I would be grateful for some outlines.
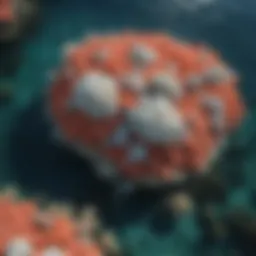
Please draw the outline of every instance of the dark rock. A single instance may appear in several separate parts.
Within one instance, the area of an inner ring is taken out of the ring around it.
[[[192,196],[197,203],[202,204],[210,202],[222,202],[225,200],[226,194],[226,185],[221,176],[214,172],[213,172],[198,176],[188,179],[186,186],[188,191]]]
[[[202,242],[205,244],[213,244],[217,241],[222,241],[226,239],[227,237],[227,229],[225,224],[223,220],[218,217],[215,213],[215,211],[212,205],[206,205],[208,206],[200,207],[198,209],[198,213],[197,217],[198,223],[202,229],[203,233]]]
[[[0,76],[7,77],[14,75],[18,68],[19,68],[21,59],[21,45],[22,45],[20,41],[15,41],[8,43],[0,42],[0,54],[1,58],[0,59]]]
[[[249,212],[243,209],[236,209],[231,212],[226,215],[228,216],[225,216],[226,225],[227,225],[230,236],[233,240],[237,248],[241,250],[244,254],[249,256],[251,255],[255,255],[256,245],[256,215]]]
[[[174,216],[173,214],[167,206],[163,205],[159,205],[154,212],[153,216],[151,220],[150,227],[151,230],[159,235],[164,235],[169,233],[174,227],[175,222],[174,220]]]
[[[252,202],[255,208],[256,206],[256,189],[252,189],[250,195]]]

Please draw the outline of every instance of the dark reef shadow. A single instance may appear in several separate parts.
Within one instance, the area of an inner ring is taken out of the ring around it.
[[[32,4],[34,2],[36,6],[35,11],[28,19],[25,26],[22,30],[21,34],[12,40],[8,41],[0,41],[0,77],[13,77],[20,67],[21,66],[24,55],[23,49],[25,44],[31,39],[33,39],[40,32],[42,25],[41,12],[39,11],[40,7],[39,0],[31,0]],[[1,23],[0,28],[1,30]]]
[[[0,76],[10,76],[14,74],[18,69],[21,62],[22,56],[22,43],[24,43],[20,40],[15,40],[14,42],[8,43],[1,43],[0,41],[0,57],[1,55],[0,62]]]
[[[168,209],[162,205],[158,205],[160,206],[156,208],[152,216],[152,218],[150,222],[150,226],[149,226],[151,231],[159,236],[164,236],[170,234],[170,230],[171,231],[174,229],[175,225],[175,219],[172,212]]]
[[[68,150],[55,145],[54,144],[50,135],[51,128],[45,117],[42,101],[42,99],[36,99],[24,112],[20,113],[13,131],[12,130],[11,150],[10,154],[12,167],[14,168],[16,181],[21,188],[29,194],[41,194],[56,200],[64,200],[71,201],[79,206],[88,203],[94,203],[99,207],[107,223],[119,225],[128,223],[136,219],[143,218],[155,204],[159,197],[159,193],[143,191],[130,196],[114,200],[114,187],[96,178],[93,174],[93,169],[90,163],[73,154]]]

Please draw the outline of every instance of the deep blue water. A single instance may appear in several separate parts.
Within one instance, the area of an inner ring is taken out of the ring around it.
[[[241,128],[231,139],[232,147],[239,148],[239,153],[234,154],[230,153],[224,159],[221,167],[232,184],[228,198],[226,208],[238,205],[253,208],[256,203],[251,196],[256,190],[255,156],[256,152],[256,111],[254,101],[256,97],[255,75],[256,61],[256,3],[252,0],[233,0],[217,1],[212,7],[203,7],[196,10],[189,10],[177,6],[172,1],[164,0],[111,0],[107,1],[99,0],[54,0],[43,1],[42,10],[42,23],[38,28],[37,32],[23,44],[22,63],[15,76],[8,79],[15,91],[14,99],[9,105],[0,107],[0,175],[1,183],[5,184],[15,182],[25,191],[34,194],[41,194],[57,200],[61,199],[81,204],[90,201],[97,203],[102,209],[107,223],[116,229],[125,248],[130,248],[132,255],[145,256],[188,256],[199,255],[198,244],[201,232],[192,213],[173,225],[167,222],[162,223],[157,219],[157,228],[152,229],[152,209],[159,198],[151,193],[146,193],[130,198],[119,204],[113,202],[111,195],[111,187],[95,179],[88,170],[90,166],[68,152],[53,144],[49,135],[50,128],[44,114],[44,93],[48,84],[47,72],[58,65],[61,60],[61,48],[65,42],[77,40],[88,34],[108,31],[112,32],[128,28],[148,30],[165,31],[193,40],[203,41],[220,50],[225,58],[242,76],[241,89],[249,110],[248,117]],[[203,255],[226,256],[228,252],[218,251],[216,246],[216,252],[212,249]],[[242,182],[236,185],[236,175],[243,176]]]

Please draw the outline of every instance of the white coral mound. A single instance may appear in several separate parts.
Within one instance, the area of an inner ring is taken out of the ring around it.
[[[231,75],[224,67],[218,66],[216,67],[211,68],[205,73],[205,77],[204,78],[206,82],[209,82],[213,84],[218,84],[226,81],[230,79],[230,75]]]
[[[17,238],[13,240],[8,244],[6,252],[6,256],[30,256],[32,252],[32,247],[30,243],[25,239],[21,238]]]
[[[124,87],[135,92],[139,92],[143,91],[145,85],[145,81],[142,75],[138,73],[129,73],[131,74],[127,74],[122,80],[122,85],[123,83]]]
[[[182,96],[182,92],[180,84],[178,80],[174,76],[167,73],[162,73],[157,75],[152,79],[151,84],[151,89],[152,89],[156,92],[161,93],[159,94],[164,94],[175,99],[179,98]]]
[[[48,248],[42,253],[42,256],[65,256],[65,253],[59,248],[55,246],[52,246]]]
[[[156,52],[152,49],[146,46],[138,44],[137,44],[133,46],[131,53],[131,58],[132,62],[136,65],[142,65],[142,66],[150,64],[156,60],[157,58],[158,57]]]
[[[118,88],[115,80],[108,76],[97,72],[91,72],[93,73],[85,74],[84,76],[79,82],[75,89],[73,96],[71,100],[71,106],[78,109],[86,112],[94,117],[98,117],[99,118],[104,117],[108,117],[113,115],[117,112],[118,108],[118,99],[119,97],[118,92]]]
[[[130,123],[131,129],[142,137],[146,140],[153,143],[163,143],[178,142],[184,139],[185,133],[185,127],[183,122],[182,117],[175,107],[164,97],[146,97],[142,99],[140,104],[128,114],[128,122]]]

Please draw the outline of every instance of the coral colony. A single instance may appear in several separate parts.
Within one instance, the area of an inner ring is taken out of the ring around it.
[[[65,48],[65,59],[53,79],[47,100],[48,111],[58,139],[79,154],[92,161],[99,176],[114,181],[120,177],[136,186],[157,187],[182,181],[187,177],[207,172],[221,148],[222,143],[229,133],[239,125],[243,117],[245,110],[237,88],[238,80],[236,76],[222,60],[217,53],[201,45],[184,43],[164,34],[127,33],[116,35],[93,36],[76,45],[70,45]],[[102,229],[96,211],[93,207],[88,207],[77,216],[66,206],[55,204],[42,208],[32,200],[21,200],[16,197],[14,191],[9,189],[0,193],[0,255],[13,256],[87,256],[120,255],[120,249],[112,233]],[[165,203],[179,215],[193,206],[190,195],[180,192],[166,198]],[[5,17],[12,17],[7,8]]]
[[[104,232],[102,229],[99,229],[99,224],[95,210],[91,207],[85,208],[78,217],[75,215],[70,207],[62,204],[53,204],[43,208],[39,207],[33,200],[22,200],[18,198],[16,192],[9,188],[1,191],[0,198],[0,225],[1,229],[0,234],[0,255],[13,256],[102,256],[109,250],[116,250],[117,246],[113,236],[109,231]]]
[[[119,176],[134,184],[150,187],[173,183],[184,179],[189,175],[198,174],[206,171],[218,154],[226,136],[239,125],[245,111],[237,86],[238,80],[235,73],[222,61],[218,53],[202,45],[185,43],[164,34],[143,34],[127,32],[123,34],[98,36],[93,36],[76,45],[70,45],[65,48],[65,58],[52,83],[48,105],[51,118],[55,126],[57,137],[68,146],[93,162],[100,176],[113,180]]]

